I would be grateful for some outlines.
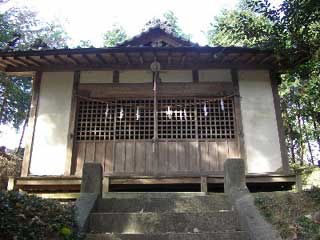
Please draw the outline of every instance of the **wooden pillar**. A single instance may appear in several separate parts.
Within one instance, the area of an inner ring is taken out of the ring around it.
[[[9,191],[14,190],[15,184],[15,177],[10,177],[8,178],[7,189]]]
[[[207,193],[208,191],[207,177],[201,177],[201,192]]]
[[[103,177],[102,189],[102,193],[106,193],[109,192],[109,187],[110,181],[109,177]]]
[[[80,80],[80,73],[79,71],[75,71],[74,73],[73,86],[71,104],[70,114],[69,123],[69,128],[67,144],[67,152],[65,162],[65,168],[64,175],[66,176],[70,176],[72,172],[72,168],[75,169],[75,167],[73,163],[75,158],[75,145],[76,125],[77,104],[77,101],[78,87]]]
[[[34,135],[36,124],[37,118],[38,106],[40,91],[41,79],[42,73],[40,72],[36,72],[33,78],[32,95],[31,103],[30,108],[30,113],[28,123],[28,129],[25,141],[26,141],[24,155],[21,172],[21,176],[24,177],[28,176],[32,154],[33,143],[34,139]]]
[[[235,94],[234,101],[235,121],[237,142],[238,144],[238,149],[239,157],[244,160],[247,169],[246,159],[246,155],[244,137],[242,121],[241,109],[241,105],[240,98],[241,100],[239,88],[238,70],[236,69],[231,69],[231,73],[234,90],[234,96]]]
[[[282,163],[283,168],[283,172],[287,174],[289,173],[289,167],[288,152],[287,147],[285,141],[285,136],[283,122],[281,114],[280,103],[280,98],[278,92],[278,82],[279,76],[274,72],[270,71],[270,78],[273,96],[274,105],[276,118],[277,123],[278,133],[280,148]]]

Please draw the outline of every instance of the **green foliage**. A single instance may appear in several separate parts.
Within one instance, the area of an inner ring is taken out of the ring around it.
[[[51,239],[60,239],[71,240],[82,239],[79,233],[74,218],[75,210],[73,204],[62,204],[56,201],[42,199],[35,196],[29,195],[23,193],[11,191],[7,192],[0,192],[0,239],[6,239],[8,240],[13,239],[17,240],[24,239],[32,240]]]
[[[12,8],[0,14],[0,48],[5,51],[12,50],[26,50],[31,48],[35,49],[44,48],[60,48],[65,47],[68,39],[66,32],[58,21],[52,22],[43,22],[39,20],[36,13],[26,8]],[[18,129],[21,124],[27,117],[31,96],[31,79],[26,77],[10,76],[0,73],[0,124],[11,124]]]
[[[157,27],[157,26],[167,31],[168,32],[170,32],[179,37],[183,38],[190,41],[191,35],[189,34],[184,33],[179,24],[178,19],[173,12],[174,11],[169,11],[164,13],[162,18],[154,18],[145,24],[145,25],[142,30],[143,31],[145,31],[149,29],[150,28]]]
[[[113,24],[112,28],[105,33],[104,36],[104,46],[107,47],[115,47],[117,44],[122,42],[126,40],[127,39],[127,35],[125,30],[121,25],[117,24]]]
[[[15,155],[6,153],[1,148],[0,151],[0,191],[6,189],[8,181],[8,177],[19,177],[20,175],[22,163],[22,158],[19,157]]]
[[[317,159],[319,159],[320,143],[320,60],[320,2],[317,0],[284,0],[279,8],[273,8],[268,0],[242,0],[236,10],[225,10],[212,22],[207,34],[210,45],[231,45],[272,49],[277,54],[282,56],[287,59],[288,70],[281,75],[279,90],[289,156],[290,161],[302,165],[306,163],[313,165],[317,164]]]
[[[298,193],[283,192],[263,193],[259,193],[255,194],[255,203],[267,220],[273,224],[278,230],[283,239],[311,239],[315,240],[320,238],[320,224],[313,221],[311,215],[320,209],[320,188],[315,188]],[[295,235],[298,238],[294,238]]]

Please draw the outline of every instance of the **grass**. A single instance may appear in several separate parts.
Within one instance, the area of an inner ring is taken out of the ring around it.
[[[312,188],[312,189],[297,193],[291,192],[280,192],[258,193],[254,194],[255,198],[255,203],[269,222],[273,224],[280,233],[280,234],[283,239],[315,240],[320,240],[320,224],[313,221],[311,216],[317,211],[320,211],[320,188]]]

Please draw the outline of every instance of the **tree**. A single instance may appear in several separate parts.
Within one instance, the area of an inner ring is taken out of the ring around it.
[[[43,22],[38,19],[36,13],[25,8],[20,9],[16,8],[11,8],[0,15],[0,48],[2,51],[15,50],[26,50],[31,48],[36,49],[43,48],[59,48],[66,47],[68,38],[66,33],[61,25],[57,22]],[[29,77],[11,76],[1,73],[0,74],[0,124],[12,124],[17,130],[22,123],[27,121],[31,95],[31,80]]]
[[[176,35],[176,36],[181,37],[187,40],[190,40],[191,36],[191,35],[184,33],[178,23],[178,19],[171,10],[163,14],[162,18],[154,18],[146,23],[142,30],[143,31],[145,31],[150,28],[158,26],[164,29],[169,32],[171,32]]]
[[[306,163],[315,164],[315,154],[320,151],[320,140],[319,136],[320,130],[320,63],[319,59],[320,53],[320,2],[316,0],[284,0],[279,8],[272,7],[268,0],[242,0],[236,10],[224,10],[212,23],[207,35],[210,45],[232,45],[263,48],[271,49],[277,54],[284,56],[288,61],[291,69],[282,73],[281,78],[281,83],[279,90],[289,156],[292,163],[298,163],[301,165]]]
[[[104,36],[104,44],[102,44],[106,47],[113,47],[127,39],[127,35],[125,30],[121,25],[117,24],[113,24],[112,28],[105,33]]]

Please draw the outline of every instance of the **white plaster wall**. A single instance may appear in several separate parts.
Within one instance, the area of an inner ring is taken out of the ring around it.
[[[209,70],[199,70],[199,82],[232,82],[231,73],[232,72],[228,69],[211,69]]]
[[[241,99],[241,109],[245,144],[247,159],[247,167],[248,173],[256,173],[273,172],[282,167],[279,138],[278,133],[275,111],[274,106],[272,90],[268,71],[262,70],[241,70],[239,73],[239,87]]]
[[[151,71],[143,71],[134,70],[130,71],[120,71],[119,78],[119,82],[122,83],[151,83],[153,79],[153,76]]]
[[[113,81],[113,71],[81,71],[80,76],[80,83],[112,83]]]
[[[171,70],[173,71],[167,70],[169,71],[161,71],[160,74],[161,82],[168,82],[166,83],[175,82],[192,82],[192,71],[184,70],[179,71],[177,70]]]
[[[58,73],[52,72],[44,72],[42,76],[37,117],[35,130],[33,147],[31,159],[30,174],[33,175],[64,175],[67,146],[67,137],[69,125],[70,114],[72,93],[73,81],[73,72],[63,72]]]

